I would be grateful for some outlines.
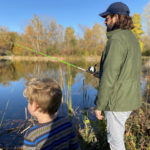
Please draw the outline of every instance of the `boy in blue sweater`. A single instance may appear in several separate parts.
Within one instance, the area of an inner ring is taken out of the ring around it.
[[[27,83],[27,86],[24,92],[25,97],[28,99],[28,109],[31,115],[35,117],[36,118],[38,123],[34,126],[28,130],[24,137],[24,142],[23,149],[26,150],[76,150],[80,150],[79,145],[77,141],[76,136],[73,130],[72,124],[67,118],[63,117],[57,117],[57,112],[59,107],[61,103],[62,93],[61,89],[57,82],[51,79],[32,79],[31,81]]]

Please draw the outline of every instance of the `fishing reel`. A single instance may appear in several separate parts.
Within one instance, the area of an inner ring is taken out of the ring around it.
[[[97,64],[93,65],[95,66],[89,66],[88,70],[87,71],[87,72],[92,73],[92,74],[96,72],[96,68]]]

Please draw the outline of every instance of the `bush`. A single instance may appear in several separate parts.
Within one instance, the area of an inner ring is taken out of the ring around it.
[[[142,56],[150,56],[150,49],[148,49],[142,52]]]
[[[138,110],[133,112],[130,116],[126,124],[126,130],[125,137],[126,145],[127,149],[132,150],[150,150],[150,105],[148,103],[144,103],[142,107]]]

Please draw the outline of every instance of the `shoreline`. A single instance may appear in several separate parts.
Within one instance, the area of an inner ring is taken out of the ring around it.
[[[19,61],[47,61],[56,62],[60,60],[61,61],[69,60],[72,61],[74,60],[77,61],[83,60],[88,61],[100,61],[101,56],[63,56],[65,57],[59,56],[47,56],[49,57],[43,56],[0,56],[0,60],[4,60]]]

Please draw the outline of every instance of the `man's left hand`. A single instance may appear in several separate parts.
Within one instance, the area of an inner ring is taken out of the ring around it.
[[[104,116],[102,116],[101,111],[97,110],[95,110],[95,114],[97,118],[97,119],[102,120],[103,120]]]

